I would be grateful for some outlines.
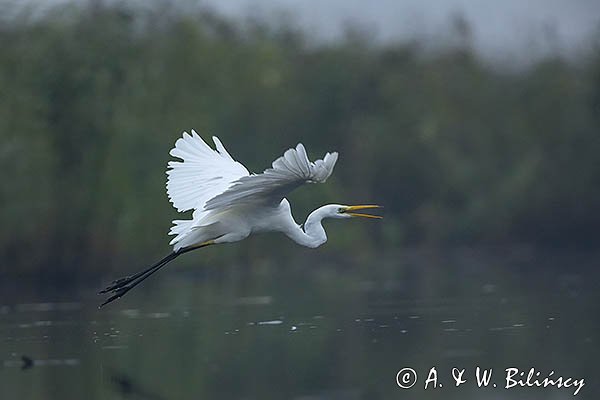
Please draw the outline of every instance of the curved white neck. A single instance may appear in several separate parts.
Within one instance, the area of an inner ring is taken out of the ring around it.
[[[306,247],[315,248],[321,245],[327,241],[327,236],[322,224],[322,219],[326,216],[321,207],[315,210],[309,215],[304,224],[303,229],[294,222],[295,229],[292,229],[286,233],[290,238],[299,244]]]

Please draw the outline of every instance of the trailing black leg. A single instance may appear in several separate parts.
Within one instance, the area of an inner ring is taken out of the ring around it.
[[[148,277],[181,254],[184,252],[172,252],[158,262],[147,269],[139,272],[133,275],[118,279],[106,288],[99,292],[99,294],[114,293],[114,294],[98,307],[100,308],[121,297]]]
[[[124,277],[118,279],[113,281],[111,285],[100,291],[99,294],[107,293],[115,290],[126,285],[144,275],[165,264],[172,260],[181,253],[177,252],[173,252],[168,255],[150,267],[146,269],[135,274]]]
[[[165,265],[180,255],[199,248],[205,247],[214,243],[214,239],[206,242],[196,245],[183,248],[171,253],[150,267],[133,275],[127,276],[113,281],[111,285],[99,292],[99,294],[111,293],[114,294],[98,307],[100,308],[123,296],[130,290],[142,282]]]

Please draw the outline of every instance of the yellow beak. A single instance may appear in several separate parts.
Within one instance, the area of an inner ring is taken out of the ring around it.
[[[378,219],[382,219],[383,217],[382,216],[372,215],[360,213],[355,213],[354,211],[362,210],[367,209],[373,209],[382,208],[381,206],[377,205],[356,205],[354,206],[347,206],[342,212],[355,217],[360,217]]]

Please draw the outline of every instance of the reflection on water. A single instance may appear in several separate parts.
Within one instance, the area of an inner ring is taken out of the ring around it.
[[[531,254],[527,257],[485,256],[452,252],[404,256],[370,265],[332,264],[290,265],[283,267],[224,267],[214,274],[200,276],[175,268],[105,309],[97,310],[96,287],[83,286],[67,300],[60,293],[30,294],[24,286],[3,293],[19,293],[21,297],[1,297],[0,309],[0,385],[3,399],[97,399],[118,398],[165,399],[387,399],[392,398],[565,399],[574,397],[572,389],[542,388],[503,389],[500,376],[498,388],[478,388],[474,382],[455,388],[451,374],[452,368],[465,368],[468,374],[478,366],[503,373],[505,368],[535,369],[544,377],[552,370],[561,375],[587,379],[579,398],[598,398],[594,380],[598,374],[599,276],[595,256],[564,256]],[[419,382],[410,390],[401,390],[396,383],[396,372],[409,366],[419,373]],[[424,380],[434,365],[443,388],[423,390]]]

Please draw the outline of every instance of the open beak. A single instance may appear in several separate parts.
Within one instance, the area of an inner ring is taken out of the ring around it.
[[[347,206],[342,212],[355,217],[360,217],[378,219],[382,219],[383,217],[382,216],[359,213],[353,212],[355,211],[369,209],[375,209],[382,208],[381,206],[377,205],[356,205],[354,206]]]

